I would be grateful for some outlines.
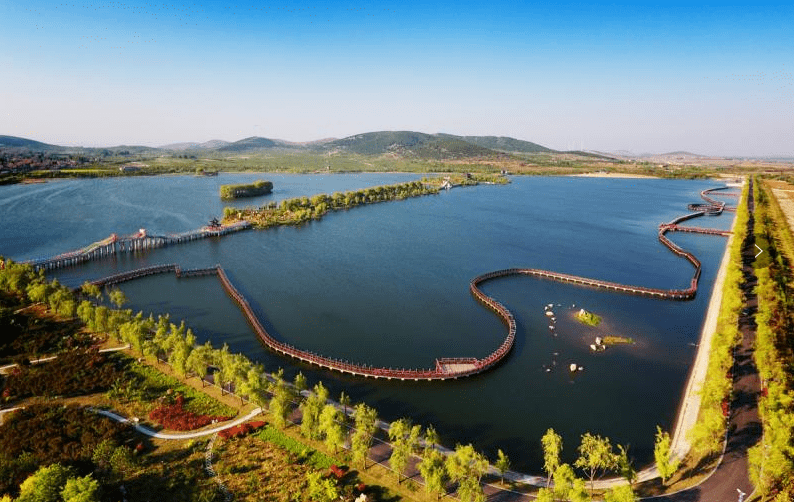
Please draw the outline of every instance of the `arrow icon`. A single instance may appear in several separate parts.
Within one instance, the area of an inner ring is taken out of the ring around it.
[[[763,251],[756,243],[755,246],[759,251],[755,256],[754,258],[757,258]]]

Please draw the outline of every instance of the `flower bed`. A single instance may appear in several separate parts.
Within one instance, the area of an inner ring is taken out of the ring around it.
[[[184,397],[180,394],[176,398],[174,403],[161,405],[150,412],[149,418],[157,422],[167,429],[179,431],[187,431],[200,428],[215,422],[220,422],[229,420],[234,417],[203,415],[194,413],[184,409]]]
[[[241,437],[246,435],[265,426],[267,422],[261,421],[254,421],[252,422],[247,422],[219,432],[218,434],[221,438],[226,439]]]

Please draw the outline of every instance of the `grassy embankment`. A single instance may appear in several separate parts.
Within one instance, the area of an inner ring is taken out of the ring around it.
[[[765,251],[756,258],[755,269],[758,280],[757,292],[758,308],[756,316],[757,330],[754,356],[762,382],[763,389],[759,401],[759,411],[763,424],[763,434],[761,442],[750,450],[749,455],[751,479],[761,500],[790,501],[794,495],[794,297],[792,293],[794,253],[794,236],[779,202],[764,182],[757,182],[756,187],[755,235],[757,245]]]

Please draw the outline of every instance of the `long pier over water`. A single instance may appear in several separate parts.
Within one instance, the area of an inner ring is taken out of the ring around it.
[[[211,237],[218,237],[250,228],[251,224],[244,221],[226,225],[206,226],[190,231],[174,234],[161,235],[149,234],[144,228],[134,234],[126,236],[120,236],[113,234],[107,238],[77,250],[70,251],[51,257],[45,257],[25,261],[36,269],[51,270],[99,259],[122,253],[128,253],[154,249]]]
[[[708,197],[711,192],[729,188],[729,186],[704,190],[700,194],[707,204],[689,204],[691,212],[659,226],[658,238],[663,245],[692,264],[694,271],[689,287],[684,289],[659,289],[633,285],[628,285],[545,270],[528,268],[514,268],[488,272],[470,280],[470,292],[474,297],[498,316],[506,326],[507,334],[503,342],[490,354],[482,359],[469,357],[436,358],[434,368],[418,369],[376,367],[328,357],[301,349],[276,339],[264,328],[245,297],[236,289],[221,266],[217,264],[214,268],[184,270],[174,264],[153,266],[125,272],[94,281],[97,286],[105,286],[156,274],[173,273],[178,277],[217,275],[225,291],[238,306],[261,341],[273,351],[319,367],[359,376],[387,379],[412,380],[441,380],[459,378],[483,372],[495,366],[509,354],[515,341],[516,325],[513,315],[505,306],[482,291],[480,285],[490,280],[516,275],[525,275],[625,293],[672,300],[690,300],[696,295],[701,271],[701,263],[695,256],[669,240],[665,234],[675,231],[701,233],[711,235],[728,236],[730,232],[722,230],[696,227],[680,226],[682,222],[705,215],[718,215],[727,209],[724,203]],[[229,232],[248,228],[241,226]]]

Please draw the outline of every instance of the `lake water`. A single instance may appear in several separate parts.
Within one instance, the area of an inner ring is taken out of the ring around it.
[[[687,261],[676,257],[657,241],[657,225],[685,213],[687,203],[700,202],[699,191],[719,184],[712,181],[547,177],[515,178],[511,185],[458,188],[438,195],[367,206],[332,214],[301,227],[252,231],[101,261],[59,271],[53,275],[72,286],[122,270],[163,263],[177,263],[184,268],[221,265],[277,337],[297,346],[330,356],[368,364],[401,367],[433,367],[435,357],[486,356],[505,338],[504,324],[475,301],[468,291],[469,279],[484,272],[509,267],[540,268],[623,283],[662,288],[686,288],[694,271]],[[448,382],[385,382],[349,377],[296,364],[266,351],[214,277],[177,279],[172,276],[155,276],[122,285],[134,310],[171,314],[174,320],[184,319],[200,338],[245,353],[271,371],[283,366],[288,377],[302,370],[312,384],[321,379],[336,397],[341,390],[376,407],[386,421],[406,416],[423,425],[434,424],[447,445],[472,442],[492,459],[498,447],[506,451],[515,468],[538,474],[543,463],[539,440],[549,426],[563,435],[565,458],[572,460],[581,434],[588,431],[610,437],[614,443],[629,444],[638,467],[651,462],[655,425],[671,431],[727,238],[674,232],[670,238],[702,260],[703,272],[696,300],[685,302],[663,301],[606,292],[525,277],[512,277],[486,283],[483,289],[513,311],[518,327],[514,350],[499,367],[479,376]],[[39,185],[0,186],[0,254],[19,260],[61,253],[117,233],[123,236],[144,228],[156,234],[194,229],[223,212],[217,185],[267,179],[274,182],[274,193],[234,205],[257,205],[290,197],[325,193],[418,179],[412,174],[300,175],[226,174],[211,178],[179,176],[57,181]],[[638,343],[592,354],[588,347],[596,335],[628,335]],[[570,317],[581,307],[604,318],[600,328],[583,327]],[[687,224],[729,229],[733,214],[695,219]],[[552,334],[543,306],[554,302],[557,335]],[[573,376],[566,369],[573,362],[585,368]]]

